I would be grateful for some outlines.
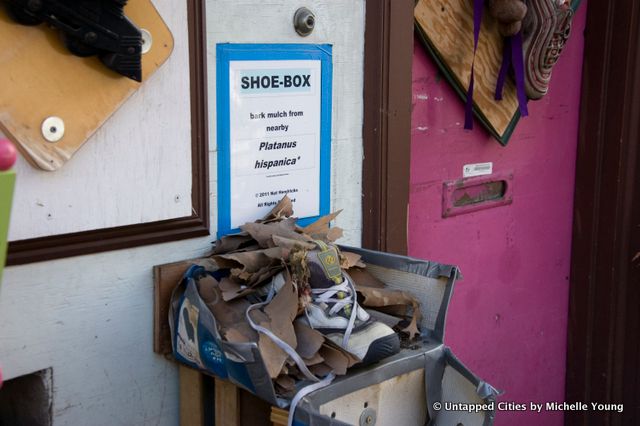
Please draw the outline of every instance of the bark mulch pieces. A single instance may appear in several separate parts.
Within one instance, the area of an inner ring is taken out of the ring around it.
[[[210,276],[199,281],[200,295],[215,317],[223,340],[234,342],[256,342],[279,395],[289,398],[295,394],[298,381],[305,380],[305,376],[291,357],[266,334],[257,332],[248,321],[247,314],[253,323],[265,328],[294,349],[310,372],[321,377],[333,372],[337,375],[345,374],[350,367],[360,362],[358,358],[331,341],[321,333],[300,322],[294,322],[295,318],[304,313],[304,308],[311,300],[308,283],[309,273],[305,261],[307,252],[316,248],[316,239],[330,245],[342,236],[342,229],[329,226],[341,211],[328,215],[305,227],[299,227],[293,214],[292,202],[286,195],[263,219],[241,226],[238,234],[224,236],[215,243],[212,258],[220,270],[225,270],[229,274],[218,280]],[[386,288],[384,284],[368,272],[359,255],[344,251],[340,252],[340,266],[353,277],[362,307],[377,309],[394,324],[406,324],[410,316],[409,325],[400,330],[410,339],[419,334],[417,325],[421,316],[418,301],[407,293]],[[277,289],[273,277],[283,272],[284,285],[281,278]],[[247,309],[256,302],[262,305],[247,313]]]

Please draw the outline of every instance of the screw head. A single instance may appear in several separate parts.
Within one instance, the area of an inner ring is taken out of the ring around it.
[[[376,424],[377,420],[376,412],[373,408],[369,407],[368,407],[363,410],[363,411],[360,416],[359,421],[359,425],[362,426],[373,426]]]
[[[90,31],[84,35],[84,39],[85,43],[90,44],[91,44],[95,43],[98,37],[96,33],[92,31]]]
[[[42,124],[41,128],[41,132],[45,140],[49,142],[53,143],[57,142],[62,139],[65,133],[65,123],[60,117],[52,116],[45,119]]]
[[[142,41],[141,53],[144,54],[148,53],[151,49],[153,44],[153,38],[151,34],[148,30],[144,29],[141,29]]]
[[[301,7],[295,12],[294,17],[294,27],[296,32],[301,36],[305,37],[311,34],[315,26],[315,16],[310,10],[305,7]]]

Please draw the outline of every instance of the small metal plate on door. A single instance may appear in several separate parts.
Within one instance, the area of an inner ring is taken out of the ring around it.
[[[513,172],[504,172],[502,173],[461,179],[454,181],[448,181],[443,183],[442,217],[444,218],[490,208],[511,204],[513,201]]]

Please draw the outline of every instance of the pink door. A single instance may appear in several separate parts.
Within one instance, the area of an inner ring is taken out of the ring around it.
[[[519,403],[564,401],[571,232],[583,44],[586,7],[584,3],[574,20],[571,38],[554,70],[549,94],[540,101],[529,103],[530,116],[521,120],[507,147],[502,147],[488,135],[476,120],[473,132],[463,130],[464,113],[462,102],[438,72],[436,65],[416,38],[413,71],[413,94],[409,226],[409,256],[459,265],[464,278],[456,284],[447,322],[445,342],[475,373],[505,393],[499,400]],[[452,196],[455,188],[445,189],[445,182],[461,179],[464,164],[493,162],[493,176],[506,182],[511,200],[483,210],[461,209],[459,214],[443,216],[443,195]],[[540,412],[497,411],[496,425],[563,425],[562,411],[545,411]]]

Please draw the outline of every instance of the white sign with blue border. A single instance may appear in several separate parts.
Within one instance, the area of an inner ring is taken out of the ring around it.
[[[332,83],[332,45],[286,44],[217,44],[218,176],[218,236],[238,231],[239,226],[263,217],[286,194],[292,200],[295,213],[303,226],[330,212],[331,113]]]

